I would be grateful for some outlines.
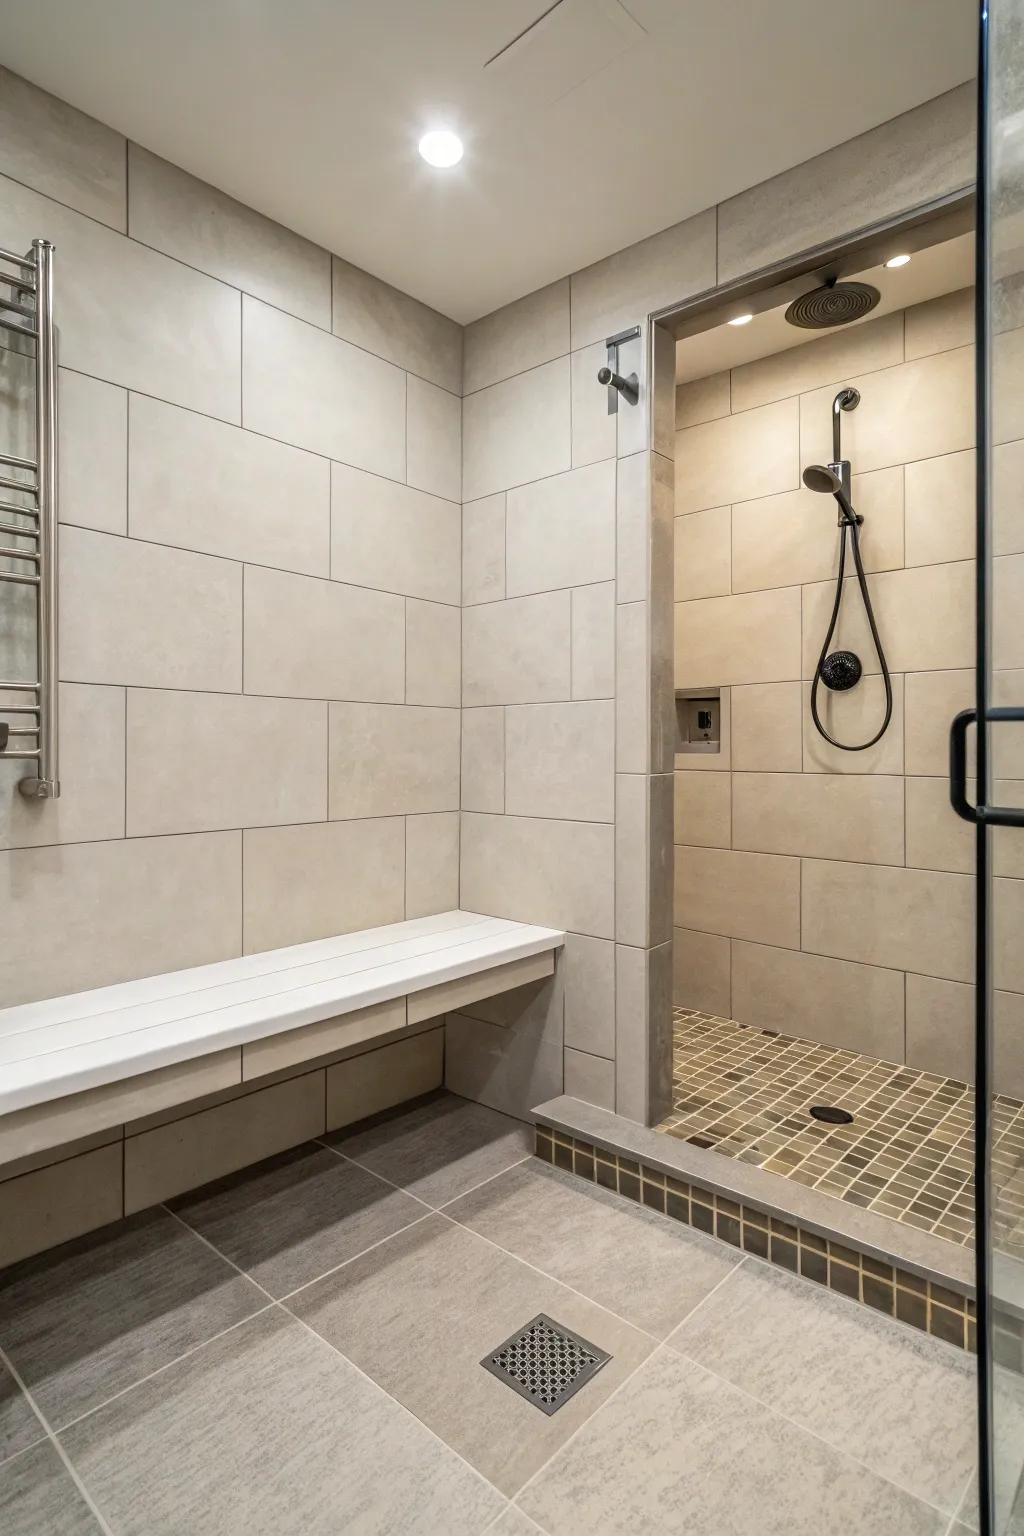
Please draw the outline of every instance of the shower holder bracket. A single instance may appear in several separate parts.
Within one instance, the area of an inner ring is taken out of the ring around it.
[[[625,377],[618,372],[620,346],[641,336],[641,328],[637,325],[606,339],[607,364],[598,370],[598,382],[608,387],[608,398],[607,415],[617,414],[620,394],[631,406],[639,403],[639,379],[636,371]]]

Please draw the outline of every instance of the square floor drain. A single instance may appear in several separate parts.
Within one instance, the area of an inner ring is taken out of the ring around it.
[[[552,1414],[591,1379],[612,1356],[545,1316],[540,1314],[479,1363],[489,1371],[547,1414]]]

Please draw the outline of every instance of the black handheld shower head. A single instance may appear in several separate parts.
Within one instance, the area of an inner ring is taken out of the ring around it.
[[[803,472],[803,483],[810,490],[822,493],[837,495],[842,489],[842,484],[839,476],[830,466],[815,464],[807,467]]]

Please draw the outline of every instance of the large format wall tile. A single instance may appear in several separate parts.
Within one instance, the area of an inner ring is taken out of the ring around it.
[[[976,470],[974,449],[909,463],[905,469],[906,497],[906,564],[917,565],[972,559],[975,553],[975,534]]]
[[[241,953],[241,840],[238,832],[206,835],[111,841],[8,852],[0,855],[0,892],[5,913],[5,940],[0,958],[0,1002],[3,1006],[229,958]]]
[[[9,1179],[0,1184],[0,1264],[6,1266],[117,1220],[123,1215],[122,1145],[119,1134],[115,1141]],[[72,1536],[94,1536],[98,1528],[85,1525],[72,1530]],[[48,1520],[45,1529],[53,1530]]]
[[[505,810],[509,815],[548,817],[586,821],[611,821],[614,817],[614,702],[603,701],[513,706],[505,710]]]
[[[460,746],[459,710],[400,705],[331,703],[330,708],[329,757],[330,819],[411,814],[419,812],[457,810],[459,804]]]
[[[571,438],[573,467],[616,456],[618,436],[618,415],[607,412],[607,392],[597,381],[598,369],[607,363],[607,349],[602,341],[572,353],[570,359],[571,389]]]
[[[611,698],[615,695],[616,594],[615,583],[607,582],[574,589],[571,594],[571,691],[574,699],[593,698]]]
[[[904,977],[902,971],[832,959],[795,950],[734,941],[732,947],[732,1017],[744,1024],[819,1041],[841,1049],[860,1052],[890,1061],[901,1061],[904,1056]]]
[[[676,515],[797,489],[800,474],[799,402],[794,398],[766,405],[738,416],[730,416],[703,423],[676,433]]]
[[[4,68],[0,74],[0,172],[90,217],[121,231],[125,230],[126,208],[125,140],[121,134]]]
[[[465,810],[501,814],[504,809],[504,709],[500,707],[463,709],[462,716],[461,772],[461,808]]]
[[[872,606],[891,672],[909,672],[969,667],[973,661],[974,627],[974,564],[970,560],[875,573],[870,584]],[[881,670],[854,577],[844,583],[843,601],[831,648],[853,649],[860,658],[866,674]],[[827,629],[835,594],[834,581],[803,588],[803,676],[811,679]]]
[[[798,773],[802,769],[801,685],[796,681],[732,687],[730,691],[732,748],[732,767],[734,771],[752,771]]]
[[[330,470],[326,460],[273,440],[145,396],[134,395],[130,398],[128,444],[129,530],[133,537],[260,564],[325,576],[329,574]]]
[[[904,857],[904,788],[902,776],[770,772],[733,774],[732,838],[734,848],[765,852],[793,854],[810,857],[902,865]]]
[[[727,370],[677,385],[675,396],[675,426],[676,430],[729,415],[731,411],[731,371]]]
[[[848,375],[859,375],[903,362],[903,312],[899,311],[848,329],[840,330],[732,369],[731,406],[733,413],[742,412],[769,402],[803,393],[821,386],[843,380]]]
[[[911,359],[973,343],[975,338],[975,291],[972,287],[965,287],[911,307],[906,313],[906,359]]]
[[[906,702],[906,774],[949,776],[949,726],[955,714],[973,705],[975,700],[974,672],[966,670],[932,671],[908,674],[905,682]]]
[[[672,953],[673,963],[673,1004],[696,1009],[727,1018],[731,1016],[731,940],[726,937],[675,927],[673,931]]]
[[[396,595],[260,567],[245,569],[245,686],[248,692],[294,697],[402,703],[405,683],[405,600]]]
[[[129,234],[137,240],[323,328],[331,325],[330,256],[326,251],[132,142],[128,154],[129,194]]]
[[[463,612],[463,704],[467,706],[493,704],[544,702],[568,699],[570,692],[570,594],[564,591],[469,607]]]
[[[241,687],[242,615],[242,568],[233,562],[67,526],[62,532],[60,554],[61,608],[60,666],[62,677],[72,681],[120,683],[138,686],[234,691]]]
[[[59,370],[58,433],[59,520],[111,533],[124,534],[127,530],[128,395],[124,389],[63,368]],[[17,406],[29,418],[28,394]]]
[[[420,814],[406,817],[406,851],[405,918],[413,918],[456,909],[459,904],[459,859],[460,815],[457,810],[449,812]]]
[[[636,243],[576,273],[571,278],[571,345],[574,350],[619,332],[631,325],[642,324],[649,313],[715,285],[716,216],[713,207]]]
[[[571,468],[569,360],[563,357],[465,397],[463,404],[464,461],[463,466],[463,497],[467,502]]]
[[[596,938],[614,937],[614,839],[611,825],[463,813],[462,824],[460,899],[464,909],[519,920],[558,926]]]
[[[968,980],[973,973],[973,930],[974,880],[969,876],[874,865],[806,860],[803,867],[802,916],[802,944],[806,951],[956,980]]]
[[[24,762],[0,762],[0,847],[23,847],[104,839],[124,836],[125,770],[125,692],[123,688],[65,683],[59,686],[61,796],[40,802],[28,800],[12,788],[32,765]]]
[[[466,605],[497,601],[505,597],[505,540],[506,494],[502,492],[462,505],[462,603]]]
[[[599,1057],[613,1058],[615,1047],[615,981],[614,944],[609,941],[568,933],[560,962],[564,970],[565,992],[564,1035],[566,1046]]]
[[[795,586],[772,591],[704,599],[675,604],[675,681],[676,687],[795,680],[800,676],[801,589]]]
[[[250,829],[243,834],[243,890],[244,952],[249,953],[290,945],[403,920],[405,916],[405,830],[402,818],[374,818],[366,820]]]
[[[243,303],[243,425],[257,432],[402,482],[406,477],[406,376],[400,369],[306,323],[247,296]]]
[[[466,327],[463,391],[468,394],[569,353],[569,278],[563,278],[475,321]]]
[[[128,837],[327,820],[326,704],[318,701],[206,693],[169,692],[158,689],[129,690],[127,721],[127,827]]]
[[[891,676],[892,714],[888,727],[876,744],[854,752],[832,745],[821,736],[814,724],[810,709],[811,682],[801,684],[803,715],[803,768],[805,773],[850,774],[901,774],[904,766],[904,677],[898,673]],[[837,692],[819,685],[817,700],[819,717],[824,728],[834,740],[851,744],[866,743],[876,736],[884,720],[886,704],[883,680],[879,674],[866,674],[855,689]]]
[[[453,393],[462,394],[463,330],[457,323],[387,283],[335,256],[333,260],[333,328],[334,334]]]
[[[410,486],[453,502],[462,502],[462,405],[458,396],[410,374],[407,383],[407,451],[406,478]]]
[[[615,574],[616,546],[616,461],[608,460],[510,490],[507,496],[506,523],[506,595],[510,597],[610,580]]]
[[[800,945],[800,859],[705,848],[676,848],[674,908],[676,926],[792,948]]]
[[[459,707],[461,702],[461,612],[458,607],[410,599],[406,599],[406,682],[405,703]]]
[[[674,594],[676,602],[730,594],[732,590],[732,539],[733,509],[725,505],[674,518]]]
[[[678,771],[674,775],[674,842],[678,844],[724,848],[731,847],[732,789],[732,775]]]
[[[460,510],[458,504],[345,465],[333,463],[330,476],[331,536],[330,573],[335,580],[435,601],[458,604],[460,600]]]

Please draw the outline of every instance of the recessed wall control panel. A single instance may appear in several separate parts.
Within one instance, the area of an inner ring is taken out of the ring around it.
[[[721,703],[719,691],[708,689],[698,692],[676,694],[676,744],[675,749],[677,753],[716,753],[720,752],[721,728]]]

